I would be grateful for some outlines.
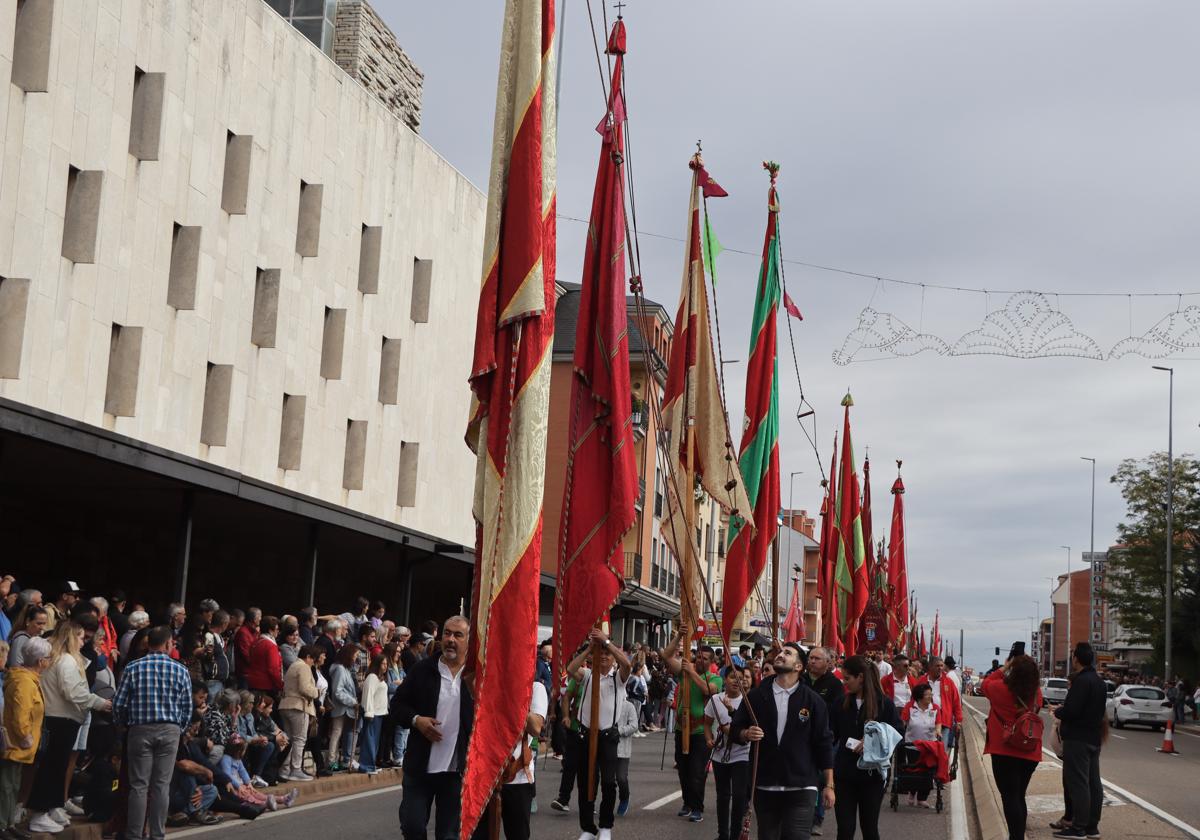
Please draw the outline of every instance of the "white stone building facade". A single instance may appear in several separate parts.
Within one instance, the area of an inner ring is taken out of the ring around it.
[[[469,502],[475,462],[463,443],[486,197],[377,99],[259,0],[0,0],[0,397],[187,456],[273,486],[464,546],[474,544]]]

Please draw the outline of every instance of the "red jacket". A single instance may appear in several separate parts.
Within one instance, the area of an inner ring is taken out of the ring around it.
[[[254,643],[250,651],[245,671],[246,682],[249,689],[259,691],[283,691],[283,680],[281,655],[277,644],[269,637],[260,636]]]
[[[1042,755],[1040,742],[1032,751],[1022,752],[1015,750],[1005,742],[1005,732],[1025,710],[1019,706],[1013,694],[1004,681],[1004,673],[1002,669],[994,672],[984,679],[981,685],[982,694],[989,700],[990,708],[987,720],[985,753],[1015,757],[1041,762]],[[1041,693],[1039,688],[1035,699],[1034,710],[1041,709]]]
[[[245,676],[249,664],[251,648],[259,636],[259,632],[247,624],[243,624],[236,632],[233,639],[235,651],[235,673],[239,676]]]
[[[943,673],[939,681],[940,689],[940,701],[937,705],[940,707],[939,722],[945,729],[961,723],[963,719],[961,698],[958,690],[953,680]],[[928,675],[923,675],[913,686],[929,683]]]

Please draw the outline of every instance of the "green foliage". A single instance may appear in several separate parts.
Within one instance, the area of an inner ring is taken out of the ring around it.
[[[1142,459],[1122,461],[1111,481],[1120,487],[1127,506],[1126,520],[1117,527],[1122,550],[1111,552],[1107,570],[1106,595],[1110,608],[1116,610],[1132,642],[1154,644],[1156,668],[1161,671],[1163,655],[1166,590],[1165,565],[1168,456],[1160,451]],[[1194,667],[1200,655],[1200,461],[1185,454],[1174,459],[1173,564],[1174,570],[1173,635],[1173,671],[1179,673],[1188,665]]]

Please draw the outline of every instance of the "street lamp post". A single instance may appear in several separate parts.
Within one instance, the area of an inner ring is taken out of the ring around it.
[[[1067,603],[1067,610],[1065,634],[1065,642],[1066,646],[1065,657],[1064,677],[1068,676],[1070,672],[1070,663],[1073,650],[1070,637],[1071,633],[1071,613],[1072,591],[1071,568],[1071,546],[1059,546],[1067,550],[1067,574],[1066,581]]]
[[[1151,366],[1156,370],[1169,372],[1168,450],[1167,503],[1167,526],[1165,561],[1166,568],[1165,575],[1166,596],[1165,601],[1164,679],[1164,683],[1171,679],[1172,633],[1173,568],[1172,564],[1173,532],[1173,367]]]
[[[1092,457],[1080,456],[1082,460],[1091,461],[1092,469],[1091,502],[1089,563],[1091,570],[1095,569],[1094,535],[1095,531],[1095,487],[1096,459]],[[1096,589],[1093,571],[1089,571],[1089,611],[1088,616],[1089,640],[1095,641],[1095,633],[1091,628],[1098,606],[1095,600]]]
[[[788,534],[788,551],[789,561],[794,560],[791,551],[792,532],[794,531],[794,520],[795,512],[793,496],[794,496],[794,478],[799,475],[803,475],[803,471],[795,471],[790,473],[789,478],[789,493]],[[777,586],[779,582],[777,580],[772,583]],[[801,576],[803,579],[803,572]]]

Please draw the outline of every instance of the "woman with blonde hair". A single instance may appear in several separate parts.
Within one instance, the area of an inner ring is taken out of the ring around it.
[[[81,653],[85,632],[83,625],[72,619],[58,622],[51,639],[51,664],[41,677],[40,684],[44,700],[46,745],[38,763],[28,806],[31,815],[30,830],[57,833],[71,821],[65,810],[64,782],[71,754],[81,726],[90,710],[111,712],[112,703],[90,692],[85,674],[86,662]]]

